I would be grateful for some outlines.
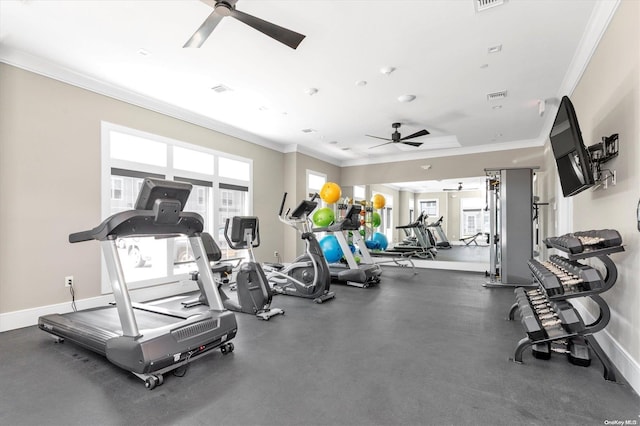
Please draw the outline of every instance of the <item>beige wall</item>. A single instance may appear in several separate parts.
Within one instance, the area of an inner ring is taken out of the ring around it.
[[[620,133],[620,156],[608,163],[607,167],[617,171],[617,185],[606,190],[586,191],[573,197],[573,229],[580,230],[614,228],[622,234],[626,252],[611,256],[620,270],[617,285],[603,296],[612,309],[612,318],[606,330],[622,347],[636,363],[640,365],[640,286],[637,281],[640,276],[640,233],[637,228],[636,211],[640,194],[640,2],[627,0],[622,2],[574,92],[571,96],[581,128],[585,144],[590,145],[613,133]]]
[[[260,177],[254,181],[254,213],[261,218],[262,247],[272,247],[282,240],[282,228],[275,215],[283,190],[284,173],[283,154],[179,120],[0,63],[0,236],[0,313],[69,301],[69,294],[63,285],[63,278],[69,274],[75,277],[78,300],[100,295],[100,248],[98,243],[68,244],[68,233],[92,228],[100,222],[101,120],[254,159],[254,176]]]
[[[378,183],[382,184],[417,181],[449,179],[484,176],[484,168],[515,167],[530,167],[541,166],[544,162],[543,147],[528,148],[444,157],[362,166],[343,167],[341,171],[341,181],[343,185],[361,185]],[[429,163],[432,167],[428,170],[423,170],[421,166]]]
[[[285,155],[286,171],[286,179],[284,185],[288,193],[285,211],[289,208],[293,209],[299,204],[301,200],[308,198],[306,191],[306,174],[308,170],[320,173],[327,174],[327,182],[334,182],[340,184],[341,180],[340,171],[339,167],[300,153],[290,153]],[[284,237],[280,250],[282,261],[289,262],[304,252],[304,243],[297,232],[292,228],[280,223],[279,226],[284,228]],[[278,209],[282,197],[281,193],[278,202]],[[275,208],[271,214],[275,215],[278,212]]]

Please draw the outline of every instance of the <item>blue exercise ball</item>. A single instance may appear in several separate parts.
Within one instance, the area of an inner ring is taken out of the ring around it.
[[[327,235],[319,241],[320,246],[325,258],[328,263],[333,263],[337,262],[342,258],[343,254],[341,248],[335,235]]]
[[[388,242],[387,238],[384,234],[377,232],[372,235],[371,240],[375,243],[377,243],[380,250],[386,250],[388,246]]]
[[[367,240],[365,242],[366,247],[371,250],[379,250],[380,248],[379,241]]]

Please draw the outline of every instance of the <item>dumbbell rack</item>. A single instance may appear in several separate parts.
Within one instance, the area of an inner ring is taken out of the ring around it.
[[[611,289],[617,279],[617,267],[608,255],[624,251],[620,234],[614,230],[597,230],[574,233],[545,239],[546,246],[562,251],[566,257],[551,255],[548,262],[540,262],[534,259],[528,261],[529,268],[538,284],[536,289],[515,288],[516,301],[509,311],[509,319],[513,320],[518,310],[527,336],[519,341],[512,360],[522,364],[522,354],[527,347],[532,347],[533,356],[540,359],[549,359],[552,352],[565,353],[571,363],[584,366],[590,365],[590,348],[603,364],[605,379],[615,381],[615,369],[592,335],[605,328],[610,319],[610,310],[606,302],[599,294]],[[570,298],[587,297],[594,301],[600,310],[599,316],[593,323],[585,324],[576,309],[571,305]],[[606,273],[604,279],[596,269],[577,260],[596,257],[603,265]]]

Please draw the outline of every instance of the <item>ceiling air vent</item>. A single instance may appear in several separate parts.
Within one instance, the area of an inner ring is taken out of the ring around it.
[[[491,8],[497,6],[503,5],[505,0],[474,0],[475,7],[477,12],[481,12]]]
[[[507,94],[507,93],[506,89],[505,91],[501,91],[488,94],[487,95],[487,99],[488,101],[499,100],[506,98]]]
[[[214,91],[214,92],[219,93],[227,92],[232,90],[231,88],[222,84],[210,88]]]

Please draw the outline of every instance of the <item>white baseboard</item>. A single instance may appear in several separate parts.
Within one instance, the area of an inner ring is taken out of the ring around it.
[[[593,335],[595,339],[615,367],[625,380],[636,393],[640,395],[640,364],[635,360],[631,356],[605,328],[605,329]],[[571,303],[576,309],[586,323],[593,323],[597,318],[592,315],[581,301],[576,299],[572,299]]]
[[[27,309],[0,314],[0,332],[36,325],[40,316],[56,313],[67,313],[73,311],[72,306],[70,301],[62,303]],[[142,301],[165,297],[196,290],[197,288],[195,282],[188,280],[163,285],[137,289],[129,291],[132,301]],[[78,310],[82,310],[106,305],[112,302],[113,298],[112,294],[105,295],[86,299],[76,300],[76,306]]]

